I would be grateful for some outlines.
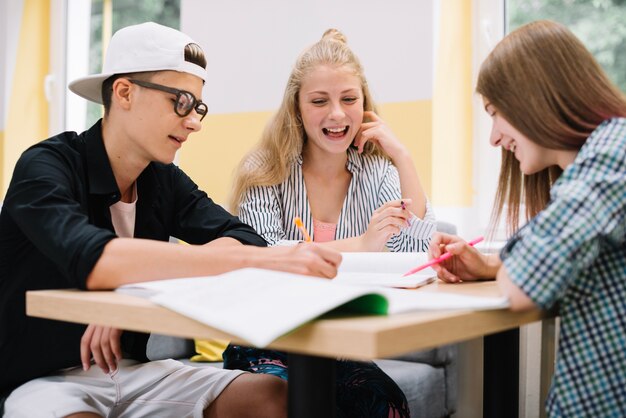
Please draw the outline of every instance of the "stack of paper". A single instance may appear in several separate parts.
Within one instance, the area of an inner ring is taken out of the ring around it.
[[[431,267],[403,278],[403,274],[413,268],[426,262],[428,258],[426,253],[407,253],[379,252],[355,253],[342,253],[343,259],[337,276],[334,281],[345,284],[367,285],[402,288],[416,288],[432,282],[436,279],[436,273]]]

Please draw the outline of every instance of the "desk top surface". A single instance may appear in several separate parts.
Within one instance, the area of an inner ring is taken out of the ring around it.
[[[517,327],[552,316],[549,312],[536,310],[520,313],[512,312],[507,309],[481,311],[419,311],[388,316],[361,316],[317,319],[274,341],[269,347],[281,350],[321,356],[369,359],[393,356],[420,349],[424,349],[465,340]],[[148,332],[191,338],[219,338],[245,344],[243,340],[159,306],[146,299],[109,291],[45,290],[27,292],[27,315],[80,323],[96,323],[129,330]],[[500,292],[495,281],[454,284],[439,282],[424,287],[431,291],[441,291],[483,296],[499,296]]]

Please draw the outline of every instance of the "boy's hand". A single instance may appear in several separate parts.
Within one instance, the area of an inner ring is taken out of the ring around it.
[[[84,370],[90,369],[90,361],[92,357],[97,365],[101,368],[104,373],[109,373],[117,369],[117,362],[122,359],[121,344],[121,338],[122,330],[109,327],[90,324],[87,328],[81,339],[81,362]]]
[[[265,258],[259,262],[256,267],[276,270],[305,275],[315,276],[327,278],[332,278],[336,276],[338,267],[341,262],[341,254],[336,250],[313,243],[304,243],[291,247],[272,247],[264,249],[267,253]]]

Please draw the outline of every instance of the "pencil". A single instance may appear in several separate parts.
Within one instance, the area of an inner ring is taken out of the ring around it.
[[[294,217],[293,222],[294,220],[294,223],[302,233],[305,242],[311,242],[311,238],[300,217]]]
[[[447,252],[442,255],[441,256],[428,261],[428,262],[410,270],[401,277],[404,277],[416,273],[426,268],[439,263],[448,259],[452,257],[452,253]],[[482,235],[472,240],[467,243],[468,245],[473,246],[482,241],[484,238]]]

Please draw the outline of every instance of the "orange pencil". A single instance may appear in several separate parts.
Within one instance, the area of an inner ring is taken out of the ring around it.
[[[311,238],[300,217],[294,217],[293,221],[298,228],[301,232],[304,238],[305,243],[306,242],[311,242]]]

